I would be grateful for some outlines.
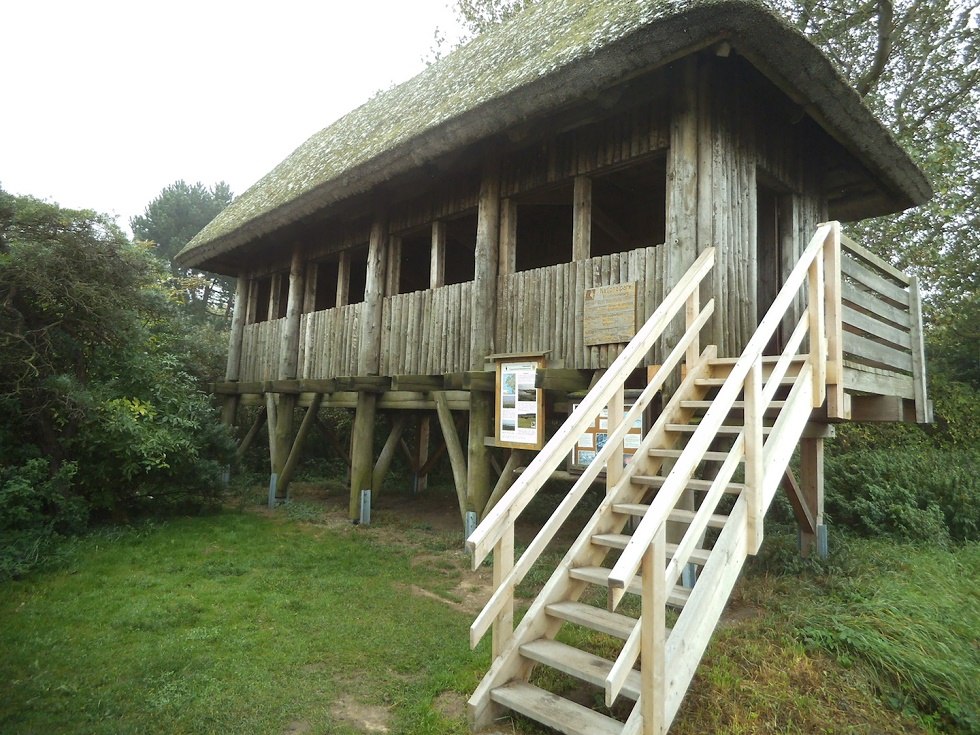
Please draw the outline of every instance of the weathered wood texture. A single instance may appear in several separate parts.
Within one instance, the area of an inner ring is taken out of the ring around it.
[[[642,324],[661,302],[665,293],[664,279],[666,250],[663,245],[506,275],[500,278],[498,284],[498,351],[507,353],[548,351],[550,359],[563,361],[566,368],[595,369],[607,367],[622,352],[623,344],[590,347],[585,344],[583,322],[585,290],[596,286],[637,282],[637,324]],[[649,357],[647,364],[655,364],[656,355]]]
[[[318,379],[357,374],[357,353],[360,335],[360,325],[362,304],[358,303],[303,315],[302,328],[302,340],[306,346],[304,363],[301,367],[300,378]]]
[[[470,359],[469,325],[471,321],[472,281],[429,290],[397,295],[385,299],[382,312],[381,375],[426,375],[468,370]]]
[[[928,421],[928,411],[924,387],[925,380],[921,338],[921,312],[917,290],[907,276],[854,242],[845,238],[842,245],[841,269],[842,273],[844,380],[846,388],[857,391],[897,396],[915,401],[917,420]]]

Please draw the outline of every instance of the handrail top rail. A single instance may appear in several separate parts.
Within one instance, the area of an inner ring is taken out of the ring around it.
[[[711,247],[704,250],[668,295],[648,319],[588,394],[529,465],[522,475],[491,510],[466,541],[474,567],[481,562],[504,533],[508,525],[513,523],[568,452],[584,430],[607,404],[624,380],[623,374],[630,372],[637,366],[675,315],[682,309],[686,301],[714,265],[715,248]]]

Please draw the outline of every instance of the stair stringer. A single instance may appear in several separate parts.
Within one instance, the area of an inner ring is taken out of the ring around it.
[[[614,512],[613,504],[640,502],[649,491],[649,487],[632,485],[630,478],[637,474],[656,474],[661,462],[647,458],[648,443],[645,439],[635,454],[636,460],[628,466],[616,487],[602,501],[528,609],[521,622],[468,701],[468,719],[474,732],[491,726],[502,708],[491,700],[491,690],[517,679],[527,681],[536,665],[522,656],[519,649],[523,644],[542,637],[554,639],[564,622],[547,616],[545,607],[559,601],[577,601],[589,586],[588,582],[572,579],[569,574],[572,569],[589,566],[599,566],[611,550],[592,543],[593,535],[608,533],[621,533],[628,520],[627,515]],[[680,407],[683,400],[701,400],[708,391],[695,383],[710,373],[710,361],[716,354],[715,346],[708,346],[695,366],[691,368],[662,411],[657,421],[648,433],[647,439],[659,431],[664,435],[664,444],[671,447],[681,439],[676,433],[664,433],[663,428],[668,423],[686,423],[693,415],[693,411]]]
[[[716,628],[749,553],[748,503],[743,492],[737,500],[686,604],[673,627],[664,649],[666,673],[664,712],[665,716],[664,730],[668,728],[680,706],[713,632]],[[812,367],[808,362],[801,371],[786,400],[786,406],[777,419],[764,448],[763,517],[775,496],[781,478],[803,433],[811,413],[813,396]]]

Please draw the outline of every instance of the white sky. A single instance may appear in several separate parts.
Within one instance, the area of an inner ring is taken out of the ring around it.
[[[124,228],[166,186],[179,179],[211,185],[224,179],[237,196],[276,165],[309,136],[369,98],[376,91],[407,79],[422,69],[437,27],[452,37],[459,33],[447,0],[195,0],[7,0],[0,3],[0,67],[3,71],[0,114],[0,186],[9,193],[34,195],[73,208],[89,208],[115,215]]]

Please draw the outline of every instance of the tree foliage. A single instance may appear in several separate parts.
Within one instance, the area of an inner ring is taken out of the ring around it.
[[[169,263],[175,286],[184,296],[193,313],[205,316],[209,311],[227,316],[230,312],[234,291],[232,281],[225,277],[177,267],[172,259],[191,239],[232,201],[233,195],[228,184],[223,181],[209,188],[199,182],[192,185],[181,179],[165,188],[147,206],[143,214],[131,218],[130,225],[136,239],[154,243],[157,255]]]
[[[207,341],[188,325],[168,286],[166,268],[146,247],[132,244],[111,219],[90,211],[69,210],[29,197],[15,197],[0,191],[0,535],[7,539],[28,532],[32,522],[41,535],[75,527],[89,513],[116,517],[211,496],[219,486],[220,471],[229,458],[230,442],[200,386],[209,352]]]

